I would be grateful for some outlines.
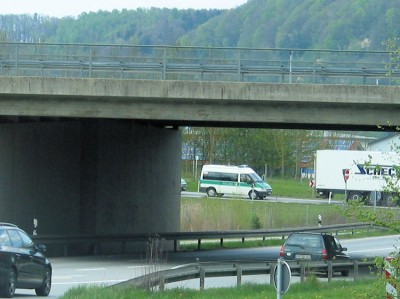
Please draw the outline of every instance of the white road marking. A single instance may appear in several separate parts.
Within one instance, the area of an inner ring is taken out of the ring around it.
[[[74,282],[52,282],[53,285],[78,285],[95,284],[103,284],[103,285],[107,284],[123,282],[127,280],[128,279],[122,279],[120,280],[108,280],[92,281],[88,281],[84,282],[80,281]]]
[[[129,266],[126,268],[131,269],[146,268],[150,266],[144,265],[140,266]]]
[[[348,253],[358,253],[369,252],[380,251],[395,250],[395,248],[393,247],[388,247],[390,248],[385,248],[373,249],[357,250],[348,251]]]
[[[79,277],[82,277],[86,275],[65,275],[63,276],[52,276],[52,279],[71,279]]]
[[[80,269],[76,269],[76,271],[103,271],[107,269],[105,268],[84,268]]]

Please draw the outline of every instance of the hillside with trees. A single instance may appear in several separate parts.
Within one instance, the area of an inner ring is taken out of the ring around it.
[[[181,38],[180,42],[184,44],[231,47],[291,48],[299,48],[306,49],[315,48],[341,50],[383,49],[382,42],[394,36],[399,36],[400,28],[400,2],[395,0],[387,0],[383,1],[375,0],[304,0],[300,1],[292,0],[249,0],[246,4],[218,16]]]
[[[236,8],[227,10],[203,10],[185,9],[187,10],[153,8],[147,9],[103,11],[84,13],[77,17],[54,18],[40,15],[0,15],[1,40],[21,42],[93,43],[113,43],[143,45],[179,45],[236,47],[325,49],[346,50],[352,49],[357,50],[363,49],[374,50],[384,49],[383,42],[400,34],[400,2],[396,0],[301,0],[248,0],[248,2]]]
[[[87,13],[83,13],[76,18],[69,17],[59,18],[37,15],[0,15],[0,36],[2,41],[23,42],[72,43],[88,43],[150,45],[174,45],[180,37],[197,28],[202,24],[221,14],[223,10],[195,10],[191,9],[185,10],[153,8],[149,9],[125,10],[120,11],[116,10],[111,12],[103,11]]]

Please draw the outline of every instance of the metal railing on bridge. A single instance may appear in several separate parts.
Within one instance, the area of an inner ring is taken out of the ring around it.
[[[397,84],[397,80],[400,76],[400,71],[392,66],[392,53],[385,51],[345,51],[323,50],[289,49],[214,48],[204,47],[152,46],[76,44],[18,43],[8,43],[2,42],[0,46],[0,76],[28,76],[55,77],[166,80],[229,81],[249,82],[335,84],[357,84],[384,85]]]

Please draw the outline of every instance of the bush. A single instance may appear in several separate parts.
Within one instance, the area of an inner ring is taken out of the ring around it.
[[[260,219],[258,215],[254,214],[252,217],[251,224],[251,228],[254,229],[260,229],[262,227]]]

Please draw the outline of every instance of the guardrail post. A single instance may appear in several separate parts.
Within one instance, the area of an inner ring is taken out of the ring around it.
[[[240,286],[242,281],[242,269],[240,265],[238,265],[237,268],[237,286]]]
[[[358,280],[359,270],[359,262],[356,260],[353,261],[354,266],[354,270],[352,271],[354,271],[353,278],[354,281]]]
[[[300,281],[303,283],[305,280],[305,264],[306,263],[302,262],[300,264]]]
[[[164,291],[165,289],[165,280],[163,275],[161,274],[159,274],[159,289],[160,291]]]
[[[19,57],[19,46],[17,43],[15,50],[15,73],[18,77],[19,73],[18,75],[19,71],[19,63],[18,65]]]
[[[91,78],[92,76],[92,65],[93,59],[92,46],[89,46],[89,64],[88,77]]]
[[[164,80],[166,79],[166,72],[167,58],[167,54],[166,52],[167,50],[164,46],[163,51],[163,59],[162,66],[161,79]]]
[[[201,239],[198,239],[198,244],[197,249],[200,250],[201,246]]]
[[[223,238],[220,238],[220,247],[224,246],[223,245]]]
[[[96,255],[94,256],[98,255],[98,245],[99,244],[95,243],[93,245],[93,255]]]
[[[274,285],[274,281],[275,271],[276,263],[271,263],[270,266],[270,285]]]
[[[332,280],[333,272],[333,268],[332,261],[328,261],[328,282],[331,282]]]
[[[202,267],[200,267],[200,290],[204,290],[205,286],[205,269]]]

